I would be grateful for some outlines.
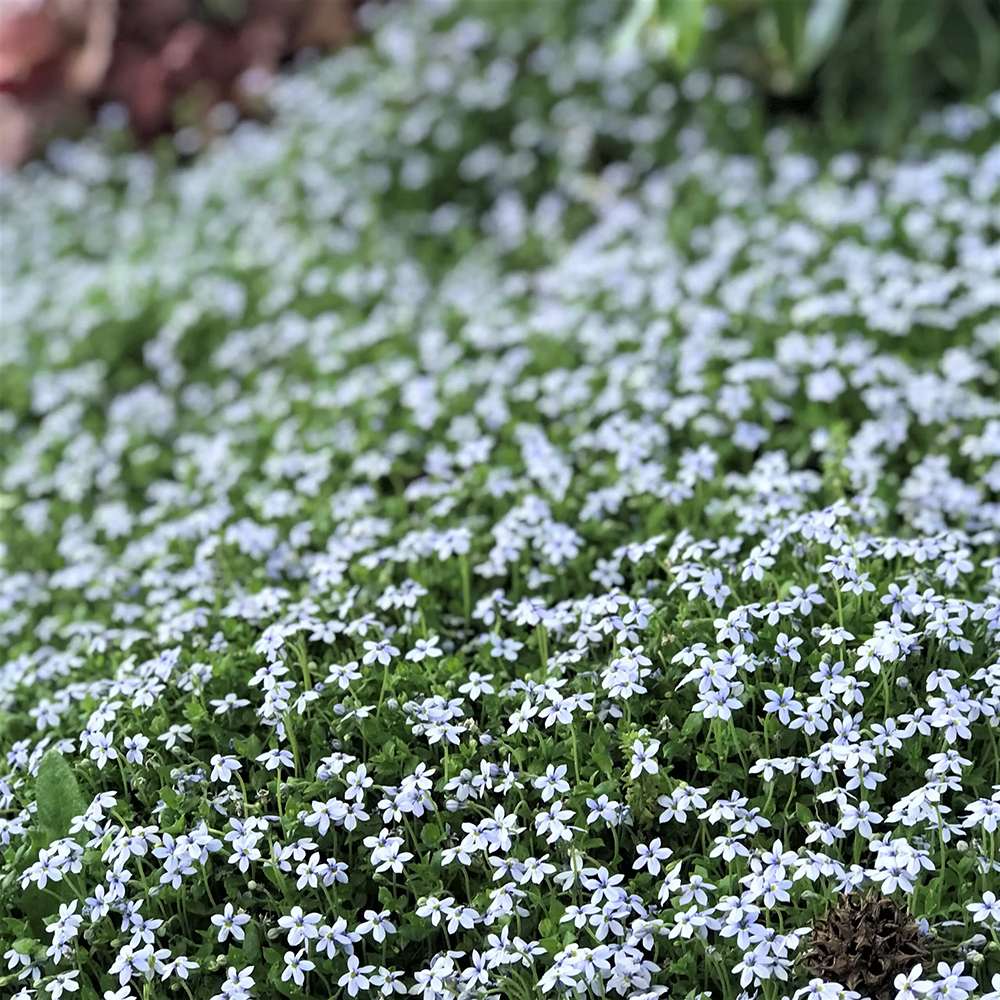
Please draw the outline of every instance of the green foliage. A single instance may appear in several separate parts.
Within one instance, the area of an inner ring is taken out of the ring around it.
[[[68,761],[56,750],[49,750],[42,759],[36,782],[36,796],[39,824],[48,836],[49,842],[67,834],[73,818],[84,813],[87,805]]]
[[[897,146],[923,110],[940,101],[981,99],[1000,86],[1000,5],[983,0],[725,0],[714,7],[699,0],[632,0],[618,36],[618,46],[643,45],[651,54],[663,57],[681,71],[695,64],[716,71],[733,71],[750,76],[780,104],[787,103],[821,121],[829,137],[837,142],[862,140],[877,148]]]
[[[436,955],[483,953],[500,934],[532,942],[533,966],[497,955],[487,996],[537,1000],[559,953],[609,940],[579,909],[594,889],[552,875],[605,869],[649,915],[631,927],[671,997],[740,997],[741,942],[685,921],[695,909],[714,920],[769,868],[789,870],[788,897],[762,905],[760,929],[801,954],[804,935],[858,873],[881,878],[880,855],[924,860],[904,897],[954,957],[1000,867],[990,802],[1000,781],[993,712],[1000,701],[996,483],[1000,483],[994,306],[993,205],[1000,197],[986,110],[969,137],[927,122],[904,160],[867,165],[848,148],[830,162],[808,135],[771,131],[758,87],[702,72],[670,83],[663,65],[604,58],[619,25],[609,0],[460,0],[431,25],[394,22],[370,44],[276,85],[280,115],[173,174],[84,147],[57,172],[11,183],[10,336],[0,336],[0,430],[10,441],[0,493],[0,615],[9,660],[0,673],[0,949],[31,956],[40,998],[71,965],[81,973],[77,1000],[121,993],[114,963],[133,936],[117,908],[101,914],[95,891],[122,865],[158,959],[126,986],[137,997],[215,998],[229,970],[254,969],[257,997],[344,997],[345,947],[321,957],[301,989],[282,976],[294,906],[353,932],[373,907],[389,910],[397,931],[351,942],[361,965],[391,965],[411,985]],[[773,94],[813,88],[859,21],[853,5],[731,4],[721,25],[706,0],[647,0],[619,34],[619,45],[656,44],[678,65],[736,66],[739,39],[753,39]],[[499,852],[471,835],[501,808],[521,829]],[[428,896],[476,911],[473,928],[419,915]],[[856,798],[882,814],[874,829],[833,827]],[[772,1000],[806,987],[802,962],[756,995]],[[384,827],[409,860],[387,869],[371,857]],[[82,921],[60,963],[47,956],[58,906],[65,933]],[[222,935],[218,918],[227,903],[247,919],[243,937]],[[635,864],[654,839],[674,855],[659,871]],[[397,791],[420,780],[430,796],[396,811]],[[914,46],[932,38],[919,11],[902,34]],[[981,949],[977,977],[1000,962],[1000,938]],[[198,964],[157,982],[161,955]],[[563,771],[557,802],[538,783],[549,768]],[[522,913],[496,902],[515,877]],[[426,18],[431,5],[412,4],[386,16]],[[806,702],[781,720],[786,688]],[[538,883],[529,873],[543,855],[554,868]],[[70,835],[71,819],[87,809],[87,830]]]
[[[802,84],[829,53],[843,29],[850,0],[772,0],[761,9],[759,17],[761,39],[767,46],[775,65],[774,84],[794,89]]]
[[[680,67],[686,67],[696,53],[702,34],[705,11],[704,0],[636,0],[617,38],[618,48],[626,48],[633,45],[640,39],[651,49],[666,53]]]

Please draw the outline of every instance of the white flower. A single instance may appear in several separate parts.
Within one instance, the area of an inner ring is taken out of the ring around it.
[[[243,926],[249,922],[251,918],[248,914],[235,912],[232,903],[226,902],[222,914],[213,914],[210,922],[219,928],[217,940],[222,944],[230,935],[237,941],[243,941],[245,937]]]
[[[658,766],[655,757],[660,747],[660,741],[653,739],[644,743],[638,739],[633,742],[632,751],[630,778],[635,779],[645,772],[652,775],[658,773]]]

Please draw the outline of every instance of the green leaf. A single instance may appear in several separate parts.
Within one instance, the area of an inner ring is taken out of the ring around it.
[[[443,839],[444,832],[439,823],[431,822],[424,825],[420,833],[420,839],[423,844],[428,847],[434,847],[440,844]]]
[[[704,722],[704,717],[698,713],[693,713],[688,716],[683,725],[681,731],[681,742],[686,743],[702,729]]]
[[[660,29],[666,42],[666,49],[676,63],[682,68],[689,65],[698,47],[701,38],[704,16],[704,0],[659,0],[659,15]]]
[[[643,30],[655,15],[655,0],[633,0],[631,9],[615,38],[614,47],[619,50],[634,48],[638,43]]]
[[[608,741],[605,734],[603,732],[598,735],[593,744],[591,755],[594,761],[605,775],[611,775],[614,771],[614,765],[610,753]]]
[[[256,924],[252,921],[245,926],[244,931],[245,937],[240,947],[240,951],[242,955],[241,961],[243,965],[249,965],[259,963],[262,954],[260,934]]]
[[[762,15],[762,34],[774,53],[785,89],[800,85],[819,65],[839,38],[844,27],[849,5],[848,0],[770,0]]]
[[[45,754],[40,764],[36,781],[36,796],[39,824],[47,836],[49,842],[65,836],[68,832],[72,819],[86,812],[87,805],[71,768],[63,756],[56,750],[52,749]]]
[[[796,66],[797,71],[804,75],[811,73],[824,59],[842,33],[848,12],[849,0],[814,0],[805,23],[802,47]]]
[[[182,804],[182,799],[170,786],[164,786],[159,791],[159,796],[168,807],[177,810]]]
[[[893,0],[878,11],[883,15],[882,22],[886,27],[889,41],[902,52],[909,54],[917,53],[933,41],[941,29],[941,23],[946,13],[945,5],[933,3],[914,4],[904,0]]]
[[[778,41],[782,49],[787,65],[792,68],[796,67],[804,33],[804,29],[808,7],[808,0],[771,0],[770,9],[776,25]]]
[[[184,705],[183,712],[184,717],[188,722],[197,723],[203,720],[207,715],[205,708],[197,701],[189,701]]]
[[[541,939],[540,944],[543,949],[544,948],[549,955],[554,956],[563,947],[562,943],[557,936],[548,936]]]
[[[632,9],[615,38],[614,46],[618,50],[632,48],[640,44],[649,51],[668,56],[680,69],[688,66],[699,45],[703,29],[705,0],[633,0]]]
[[[401,901],[397,900],[392,891],[388,886],[380,886],[378,890],[378,899],[383,908],[390,909],[397,908],[401,905]]]

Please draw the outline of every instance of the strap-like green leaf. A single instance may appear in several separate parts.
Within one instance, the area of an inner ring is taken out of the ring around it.
[[[702,34],[705,6],[704,0],[633,0],[631,10],[616,37],[615,48],[627,48],[642,44],[651,52],[667,56],[682,69],[689,65],[698,48]]]
[[[798,60],[804,37],[806,17],[809,10],[809,0],[771,0],[771,10],[776,24],[778,40],[781,46],[787,66],[793,69],[797,68]]]

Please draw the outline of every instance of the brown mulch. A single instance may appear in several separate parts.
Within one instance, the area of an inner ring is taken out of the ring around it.
[[[220,103],[231,111],[229,117],[257,112],[265,84],[282,62],[303,49],[335,49],[355,35],[357,0],[0,0],[0,167],[14,167],[33,155],[48,137],[81,128],[101,106],[113,101],[127,110],[131,128],[141,140],[186,126],[209,133],[228,117],[210,114]]]

